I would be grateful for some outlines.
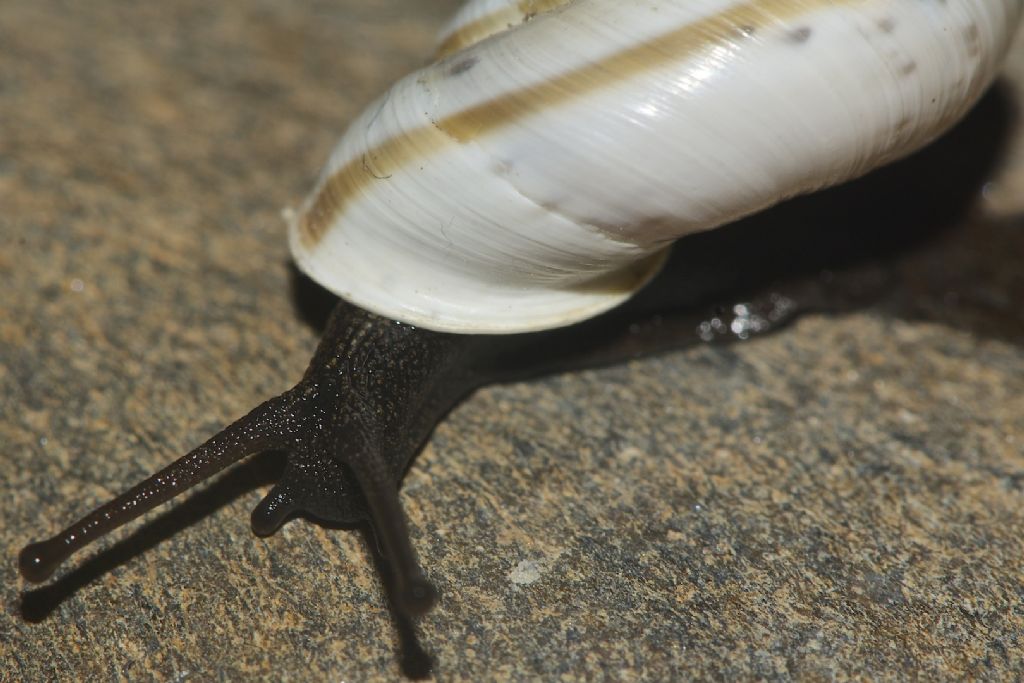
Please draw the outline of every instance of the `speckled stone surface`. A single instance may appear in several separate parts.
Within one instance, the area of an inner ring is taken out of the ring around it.
[[[17,552],[148,474],[299,377],[315,344],[326,297],[291,270],[279,212],[305,194],[340,129],[386,84],[421,61],[455,0],[342,0],[133,3],[6,0],[0,7],[0,542],[4,613],[0,617],[0,680],[394,680],[418,658],[394,624],[364,535],[295,521],[267,540],[252,536],[247,516],[282,466],[279,455],[259,456],[82,553],[48,586],[31,591],[14,570]],[[1024,676],[1024,128],[1024,49],[1016,49],[999,97],[1007,127],[990,133],[1003,157],[986,161],[984,189],[960,225],[887,267],[895,279],[882,298],[851,313],[810,315],[777,334],[729,347],[694,347],[650,360],[479,391],[445,420],[406,478],[402,493],[421,559],[443,592],[442,602],[416,628],[437,680],[593,678],[1012,678]]]

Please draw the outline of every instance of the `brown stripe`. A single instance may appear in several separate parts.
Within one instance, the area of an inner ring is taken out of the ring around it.
[[[439,59],[459,50],[495,33],[508,29],[531,19],[537,15],[568,3],[573,0],[520,0],[513,6],[508,6],[484,16],[462,26],[443,41],[435,53],[435,58]]]
[[[541,83],[512,91],[419,128],[405,131],[377,146],[361,158],[351,160],[328,178],[299,224],[301,242],[308,248],[316,245],[349,198],[357,195],[369,184],[389,177],[394,167],[408,164],[413,159],[433,153],[443,145],[466,141],[508,125],[541,109],[574,100],[674,61],[679,61],[718,44],[724,36],[736,41],[751,37],[768,25],[795,18],[812,10],[843,4],[855,4],[865,0],[751,0],[616,53]],[[380,170],[381,163],[389,170]]]

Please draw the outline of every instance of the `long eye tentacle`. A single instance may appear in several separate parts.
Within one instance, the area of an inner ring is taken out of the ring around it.
[[[287,450],[289,461],[281,480],[252,512],[252,528],[259,535],[270,535],[294,513],[305,512],[325,521],[347,523],[368,521],[395,573],[397,609],[409,617],[423,614],[436,603],[437,593],[419,565],[397,494],[400,478],[440,417],[481,380],[463,365],[479,341],[478,337],[436,333],[397,323],[342,303],[336,309],[304,377],[293,389],[263,404],[172,464],[90,513],[51,538],[25,547],[19,555],[19,570],[27,580],[37,583],[46,580],[76,551],[192,487],[248,455],[272,449]]]
[[[398,610],[409,616],[418,616],[430,611],[437,599],[437,590],[427,579],[414,551],[405,517],[398,499],[396,486],[379,467],[374,467],[371,460],[359,459],[349,463],[363,493],[372,522],[373,531],[384,552],[385,556],[391,563],[395,581],[395,599]]]
[[[50,577],[62,563],[78,550],[212,476],[230,465],[251,454],[283,446],[289,437],[301,429],[302,418],[293,391],[289,391],[262,404],[193,450],[150,477],[85,516],[49,539],[26,546],[19,555],[19,570],[26,580],[39,583]]]

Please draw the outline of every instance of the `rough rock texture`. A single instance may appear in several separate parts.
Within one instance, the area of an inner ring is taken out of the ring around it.
[[[402,495],[422,560],[444,593],[441,605],[416,626],[438,679],[522,678],[833,677],[1011,678],[1024,676],[1024,125],[1015,119],[1024,91],[1024,50],[1016,50],[1000,91],[976,124],[994,153],[971,160],[981,174],[960,186],[973,203],[954,228],[875,268],[893,277],[881,296],[857,310],[808,316],[777,334],[725,347],[696,346],[654,359],[480,391],[444,421],[405,479]],[[345,0],[134,3],[6,0],[0,10],[0,538],[4,612],[0,617],[0,680],[389,680],[422,664],[407,634],[395,628],[365,535],[296,521],[266,540],[250,534],[247,515],[280,469],[280,455],[258,457],[75,557],[52,584],[33,591],[15,573],[15,553],[177,456],[262,399],[288,387],[305,369],[328,298],[290,268],[280,212],[306,192],[340,129],[386,84],[421,61],[455,0]],[[926,205],[949,193],[925,187],[905,201]],[[931,168],[939,177],[956,177],[959,155]]]

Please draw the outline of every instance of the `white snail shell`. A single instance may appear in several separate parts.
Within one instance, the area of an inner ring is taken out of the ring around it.
[[[1023,11],[1019,0],[474,0],[457,14],[442,36],[438,61],[400,80],[354,122],[336,147],[315,189],[289,227],[290,244],[298,266],[322,286],[374,313],[438,331],[501,333],[538,330],[576,322],[621,303],[655,273],[673,239],[715,227],[790,197],[850,179],[913,151],[942,133],[968,110],[994,78]]]

